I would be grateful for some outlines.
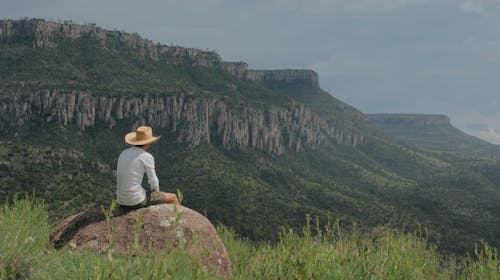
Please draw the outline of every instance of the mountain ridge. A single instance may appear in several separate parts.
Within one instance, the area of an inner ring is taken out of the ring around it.
[[[452,125],[451,120],[448,116],[442,115],[418,114],[366,114],[368,120],[384,131],[395,137],[408,143],[419,145],[424,147],[442,151],[447,151],[466,152],[474,154],[480,154],[485,156],[492,155],[499,156],[499,146],[468,134]]]
[[[74,39],[89,36],[96,38],[105,47],[108,40],[117,39],[121,42],[137,50],[141,57],[174,65],[216,67],[220,68],[238,77],[256,81],[265,81],[269,80],[280,81],[303,81],[319,88],[317,73],[311,70],[294,69],[278,70],[249,70],[246,62],[224,62],[219,54],[213,51],[209,51],[193,48],[156,44],[152,41],[143,38],[137,33],[132,34],[125,32],[115,30],[111,31],[101,28],[94,24],[78,24],[68,21],[62,23],[47,21],[40,19],[31,19],[13,20],[5,19],[0,21],[0,39],[21,38],[25,40],[31,41],[33,48],[46,47],[54,47],[58,44],[54,40],[60,37]]]

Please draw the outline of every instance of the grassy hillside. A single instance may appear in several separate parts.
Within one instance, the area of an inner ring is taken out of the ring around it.
[[[219,233],[228,251],[232,264],[233,279],[490,279],[499,279],[500,269],[497,250],[485,244],[478,245],[475,255],[468,256],[461,259],[446,259],[439,255],[433,246],[428,247],[423,233],[403,234],[379,226],[366,235],[356,231],[342,232],[336,223],[321,227],[313,222],[308,224],[300,233],[289,230],[282,230],[277,244],[251,242],[240,237],[224,227],[219,227]],[[183,251],[174,251],[147,258],[134,255],[115,255],[111,253],[99,254],[74,251],[67,249],[59,251],[46,248],[51,226],[48,221],[48,213],[42,203],[25,200],[15,200],[0,207],[0,279],[72,279],[76,276],[81,279],[158,279],[162,278],[185,279],[218,279],[219,277],[204,271],[196,260],[189,258]]]

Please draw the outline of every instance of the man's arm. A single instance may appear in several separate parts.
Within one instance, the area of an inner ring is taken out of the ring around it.
[[[159,181],[156,174],[155,169],[155,162],[153,157],[151,154],[147,154],[147,155],[144,159],[144,164],[145,170],[148,180],[149,185],[152,191],[159,191]]]

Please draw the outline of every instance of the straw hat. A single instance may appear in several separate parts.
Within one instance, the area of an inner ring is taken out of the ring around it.
[[[160,136],[155,137],[153,135],[151,127],[145,126],[141,126],[137,128],[135,132],[128,133],[125,137],[125,142],[128,144],[137,146],[140,145],[152,144],[160,139]]]

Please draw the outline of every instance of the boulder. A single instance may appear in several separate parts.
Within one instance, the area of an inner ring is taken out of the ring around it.
[[[74,249],[101,252],[108,251],[110,241],[114,242],[112,252],[123,254],[135,253],[134,248],[134,240],[137,235],[141,249],[140,254],[148,255],[154,253],[176,249],[183,249],[190,255],[198,259],[206,270],[217,272],[222,276],[231,277],[231,264],[225,247],[219,238],[214,227],[207,218],[195,211],[186,207],[167,204],[161,204],[129,211],[118,208],[114,211],[109,220],[105,219],[102,211],[95,210],[79,213],[67,218],[56,227],[51,235],[50,240],[56,247],[69,247]]]

